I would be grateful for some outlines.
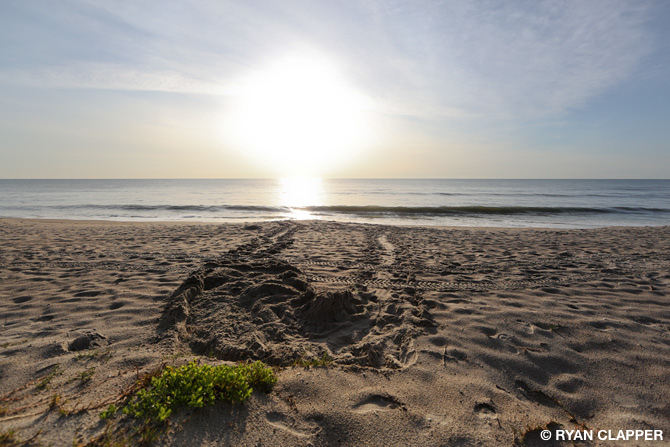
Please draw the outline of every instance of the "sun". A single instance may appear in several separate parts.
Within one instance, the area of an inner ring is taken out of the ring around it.
[[[256,161],[270,167],[278,176],[320,176],[352,160],[366,145],[368,128],[365,112],[365,98],[349,85],[330,62],[319,56],[285,57],[245,80],[238,92],[236,106],[229,124],[229,133],[233,138],[236,146]]]

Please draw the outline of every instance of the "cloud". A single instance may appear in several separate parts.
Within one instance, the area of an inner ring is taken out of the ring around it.
[[[51,87],[73,89],[84,89],[167,92],[193,94],[220,95],[229,95],[235,88],[223,82],[217,82],[186,73],[174,70],[141,70],[119,64],[88,63],[66,66],[59,66],[40,69],[24,69],[2,70],[0,74],[0,82],[11,83],[18,83],[23,86],[44,88]]]
[[[247,2],[159,2],[104,3],[83,1],[66,1],[60,9],[45,3],[32,2],[6,8],[0,34],[8,44],[2,49],[6,62],[0,68],[0,82],[35,86],[131,90],[152,90],[207,94],[228,94],[235,83],[263,65],[262,61],[305,44],[335,58],[359,88],[376,101],[379,112],[431,119],[462,117],[524,118],[560,115],[589,103],[593,98],[633,76],[643,60],[653,51],[654,40],[645,20],[653,13],[653,3],[610,0],[522,1],[518,2],[478,1],[354,1],[332,2],[251,0]]]
[[[407,4],[382,2],[375,10],[377,30],[387,41],[390,54],[381,54],[389,62],[377,61],[390,72],[398,71],[388,83],[402,86],[408,102],[415,98],[423,104],[447,105],[477,115],[503,117],[529,117],[559,114],[582,106],[595,96],[631,76],[644,58],[651,52],[653,41],[644,23],[650,12],[648,4],[627,2],[595,1],[567,1],[497,2],[493,1],[440,3],[419,1]]]

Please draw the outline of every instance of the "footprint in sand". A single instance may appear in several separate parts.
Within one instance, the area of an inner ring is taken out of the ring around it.
[[[380,411],[388,411],[404,407],[403,405],[399,400],[392,396],[388,395],[373,394],[367,396],[351,407],[353,411],[359,413],[366,413]]]
[[[447,361],[465,361],[468,357],[466,353],[460,349],[454,348],[449,348],[449,349],[445,346],[443,357],[445,365]]]
[[[494,405],[489,401],[484,401],[480,402],[477,402],[474,407],[474,411],[479,417],[484,418],[490,418],[492,419],[497,417],[497,411]]]
[[[295,427],[296,421],[286,415],[279,412],[274,411],[266,414],[266,418],[269,424],[274,428],[285,432],[291,435],[302,438],[310,437],[316,434],[320,430],[315,426],[304,428]]]
[[[489,326],[482,326],[478,328],[480,329],[480,331],[485,335],[489,337],[493,337],[494,336],[498,333],[497,329],[494,328]]]
[[[574,393],[578,392],[580,388],[584,385],[585,379],[579,375],[567,374],[562,374],[554,379],[554,387],[559,390],[568,393]]]
[[[120,308],[126,305],[126,302],[122,301],[118,301],[111,304],[110,303],[109,309],[111,310],[115,310]]]
[[[399,359],[402,365],[406,366],[406,367],[414,364],[417,362],[418,354],[414,346],[414,342],[411,340],[407,343],[402,344],[400,348]]]

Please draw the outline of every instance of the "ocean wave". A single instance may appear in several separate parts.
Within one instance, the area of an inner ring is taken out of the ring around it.
[[[255,215],[262,213],[273,216],[290,214],[293,210],[298,210],[321,215],[338,214],[356,215],[372,217],[389,215],[410,217],[427,216],[490,216],[537,215],[545,216],[554,215],[578,215],[631,214],[657,215],[670,214],[670,209],[662,208],[620,206],[616,207],[506,206],[486,206],[480,205],[458,206],[388,206],[374,205],[358,206],[354,205],[310,206],[299,207],[260,205],[203,205],[127,204],[76,204],[78,205],[14,206],[8,208],[27,210],[51,209],[93,211],[106,211],[116,218],[118,212],[126,212],[141,213],[145,212],[162,213],[202,213],[208,215],[246,214]]]
[[[134,204],[111,204],[107,205],[95,204],[82,204],[80,205],[68,205],[64,206],[52,205],[51,208],[62,209],[83,209],[106,210],[143,211],[190,211],[205,212],[240,211],[263,212],[289,212],[291,208],[280,206],[267,206],[245,205],[156,205]]]
[[[513,206],[448,206],[426,207],[382,206],[344,206],[311,206],[299,208],[303,210],[320,213],[335,213],[358,214],[364,215],[371,214],[418,215],[515,215],[532,214],[536,215],[587,214],[643,213],[668,213],[670,210],[658,208],[630,207],[597,208],[587,207],[535,207]]]

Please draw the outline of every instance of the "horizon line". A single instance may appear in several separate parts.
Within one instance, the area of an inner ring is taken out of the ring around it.
[[[303,179],[338,180],[556,180],[560,181],[565,180],[670,180],[670,177],[666,178],[633,178],[589,177],[591,178],[579,177],[573,177],[551,178],[547,177],[525,178],[517,178],[509,177],[505,178],[487,177],[380,177],[322,177],[318,176],[304,177],[287,176],[285,177],[206,177],[201,178],[189,177],[140,177],[128,178],[118,177],[90,178],[83,177],[77,178],[56,177],[52,178],[0,178],[0,181],[7,180],[47,180],[51,181],[56,180],[115,180],[273,180],[294,179],[298,180]]]

